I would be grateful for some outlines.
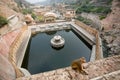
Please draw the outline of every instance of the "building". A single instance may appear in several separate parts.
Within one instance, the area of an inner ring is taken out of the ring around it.
[[[63,12],[64,19],[68,21],[71,21],[72,18],[75,18],[76,13],[75,15],[75,10],[71,9],[67,9],[65,12],[64,14]]]
[[[41,16],[45,14],[46,12],[50,12],[52,8],[51,6],[44,6],[40,5],[42,6],[31,6],[31,7],[36,15]]]
[[[57,10],[61,13],[62,16],[63,14],[64,19],[68,21],[69,21],[73,18],[75,18],[76,14],[74,9],[72,9],[70,5],[61,4],[57,4],[56,9]]]
[[[47,22],[55,22],[55,21],[57,17],[57,15],[56,14],[51,12],[48,12],[44,14],[44,20],[45,24]]]

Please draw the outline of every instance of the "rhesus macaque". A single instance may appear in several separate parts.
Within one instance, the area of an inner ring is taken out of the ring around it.
[[[88,74],[84,71],[83,66],[82,64],[87,62],[86,61],[84,57],[82,57],[82,58],[74,60],[71,65],[72,69],[76,70],[74,71],[80,71],[78,72],[83,73]]]

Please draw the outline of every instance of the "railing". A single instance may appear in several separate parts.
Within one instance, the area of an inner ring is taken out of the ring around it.
[[[76,24],[88,32],[92,35],[94,35],[96,39],[96,60],[101,59],[102,58],[101,54],[102,54],[101,50],[101,46],[99,32],[95,29],[94,29],[87,25],[77,20],[75,20],[75,24]]]

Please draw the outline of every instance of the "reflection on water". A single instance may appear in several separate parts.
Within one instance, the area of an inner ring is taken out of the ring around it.
[[[51,32],[46,32],[47,35],[52,35],[56,34],[57,31],[49,31]]]
[[[65,67],[70,66],[71,62],[75,59],[82,57],[85,57],[87,62],[88,60],[89,62],[91,50],[91,46],[88,45],[90,44],[84,43],[82,38],[75,33],[75,32],[71,30],[67,31],[63,30],[64,31],[58,31],[53,34],[49,35],[45,33],[41,33],[36,35],[37,36],[32,37],[30,44],[30,46],[28,46],[28,48],[26,52],[27,56],[25,56],[24,61],[28,61],[27,65],[22,66],[29,70],[31,74],[35,74],[38,73],[52,70]],[[55,34],[61,35],[65,40],[65,44],[63,48],[58,50],[59,49],[55,49],[51,47],[50,43],[51,37],[52,39],[54,35],[57,35]],[[87,46],[85,45],[87,44]]]

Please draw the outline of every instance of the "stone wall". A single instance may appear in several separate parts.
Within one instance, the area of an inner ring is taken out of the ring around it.
[[[101,53],[102,55],[101,46],[102,46],[100,40],[101,40],[99,34],[99,32],[93,28],[92,28],[89,26],[88,26],[85,24],[77,20],[75,20],[75,24],[76,24],[88,32],[96,37],[96,59],[101,59],[102,58]]]
[[[95,36],[97,32],[98,31],[94,29],[89,26],[88,26],[85,24],[77,20],[75,20],[75,24],[76,24],[82,28],[84,29],[91,34]]]
[[[15,30],[5,34],[1,36],[0,41],[0,53],[3,54],[7,59],[9,55],[9,50],[11,45],[17,36],[20,31],[19,29],[17,30]]]
[[[0,80],[15,80],[16,77],[14,68],[13,67],[9,60],[3,55],[5,54],[0,54]]]
[[[0,62],[1,60],[0,67],[0,80],[15,80],[16,77],[19,77],[23,75],[22,73],[18,68],[16,64],[17,59],[16,58],[16,54],[18,53],[16,53],[19,48],[22,41],[22,38],[23,40],[25,34],[24,34],[27,29],[27,25],[26,28],[24,25],[23,27],[12,31],[7,33],[7,34],[2,35],[0,38]]]
[[[1,36],[6,33],[10,30],[10,26],[9,28],[8,25],[4,25],[4,26],[0,28],[0,36]]]
[[[8,25],[11,27],[14,27],[15,23],[16,25],[19,20],[17,16],[15,15],[11,15],[13,16],[8,17],[9,23]]]
[[[16,73],[16,77],[20,77],[24,75],[22,73],[17,66],[17,52],[20,46],[20,44],[21,44],[25,34],[24,33],[26,32],[27,28],[27,26],[22,26],[24,27],[20,28],[20,31],[13,43],[11,44],[9,54],[9,58],[14,68]]]
[[[96,59],[100,59],[103,58],[103,53],[101,49],[102,49],[102,45],[100,36],[98,31],[97,30],[96,37]]]
[[[13,80],[17,77],[16,76],[14,68],[11,63],[9,59],[9,53],[11,44],[13,43],[20,31],[21,30],[15,30],[13,31],[8,33],[1,36],[0,41],[0,62],[1,60],[0,65],[0,80]]]
[[[113,72],[116,71],[120,70],[120,56],[113,56],[115,57],[110,57],[105,59],[97,60],[93,62],[86,63],[82,64],[84,65],[84,70],[85,70],[87,74],[77,72],[77,71],[72,70],[72,68],[70,67],[59,69],[47,72],[42,73],[29,76],[19,78],[16,80],[119,80],[120,77],[116,78],[114,77],[118,77],[115,75],[111,75],[111,78],[108,78],[103,75],[105,75]],[[106,77],[103,79],[96,79],[94,78],[98,77],[101,76]],[[117,74],[118,76],[120,75],[118,72]]]

